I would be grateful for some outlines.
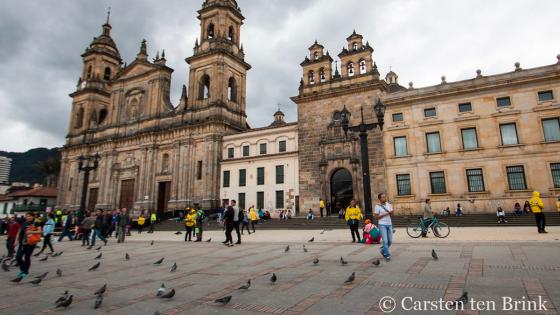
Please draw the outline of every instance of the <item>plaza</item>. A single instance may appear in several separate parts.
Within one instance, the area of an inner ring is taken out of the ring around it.
[[[182,235],[175,235],[173,231],[159,232],[152,234],[134,234],[123,244],[117,244],[113,238],[102,250],[101,266],[95,271],[86,271],[98,261],[93,259],[99,254],[95,249],[87,250],[76,242],[55,243],[55,250],[65,252],[61,256],[38,262],[39,257],[33,259],[30,276],[19,284],[9,283],[16,271],[0,273],[0,281],[4,284],[0,301],[0,313],[7,314],[153,314],[157,311],[161,314],[383,314],[379,301],[387,296],[398,302],[392,314],[411,314],[412,301],[453,301],[466,291],[475,302],[495,303],[496,310],[470,311],[466,303],[464,311],[437,312],[433,310],[422,312],[426,314],[441,313],[495,314],[504,313],[504,298],[520,301],[546,301],[547,314],[558,314],[557,307],[560,303],[560,252],[558,248],[560,227],[550,227],[547,235],[538,235],[533,227],[506,227],[500,228],[454,228],[447,239],[410,239],[402,228],[397,229],[392,249],[393,261],[382,261],[378,268],[371,263],[380,257],[377,245],[350,244],[348,230],[313,231],[307,230],[291,231],[265,230],[241,237],[244,244],[230,248],[223,247],[223,231],[206,231],[204,240],[211,238],[211,242],[185,243]],[[74,302],[65,310],[55,309],[54,302],[66,289],[74,296]],[[94,310],[95,291],[107,282],[107,288],[101,308]],[[175,297],[167,301],[155,296],[162,282],[168,290],[176,289]],[[48,275],[38,286],[28,283],[34,276],[49,271]],[[232,294],[232,301],[223,307],[213,300]],[[247,291],[236,290],[250,278],[253,283]],[[356,272],[355,281],[350,284],[343,283],[352,272]],[[279,279],[274,285],[268,280],[273,272]],[[432,248],[437,252],[439,260],[431,259]],[[536,312],[518,310],[514,314],[532,314]],[[152,264],[162,257],[166,258],[160,266]],[[57,267],[63,271],[62,278],[55,275]],[[342,267],[339,257],[343,257],[349,263]],[[175,272],[169,272],[174,262],[179,266]],[[319,259],[317,266],[311,261],[315,258]],[[125,253],[130,254],[130,260],[125,260]],[[316,240],[312,243],[306,242],[312,237]],[[303,244],[309,250],[304,253]],[[291,250],[285,252],[287,244]]]

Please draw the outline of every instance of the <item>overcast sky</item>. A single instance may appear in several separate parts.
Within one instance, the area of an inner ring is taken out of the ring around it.
[[[248,73],[247,92],[247,112],[251,127],[268,126],[279,103],[290,121],[296,121],[297,109],[289,97],[295,95],[302,75],[299,64],[308,53],[307,49],[316,39],[336,57],[354,28],[374,47],[374,57],[383,78],[391,67],[399,76],[399,84],[406,86],[412,80],[415,87],[438,84],[443,74],[448,82],[474,77],[477,67],[486,75],[513,70],[516,60],[525,68],[555,63],[560,50],[560,28],[557,23],[560,10],[560,1],[469,0],[465,1],[431,0],[394,0],[390,1],[342,0],[238,0],[246,20],[241,33],[247,60],[253,67]],[[195,40],[199,33],[199,22],[196,11],[201,8],[202,0],[92,0],[2,0],[0,4],[0,150],[23,151],[35,147],[63,146],[68,125],[71,100],[68,95],[74,90],[82,68],[81,54],[95,36],[100,35],[107,8],[111,7],[112,35],[125,62],[131,63],[138,51],[141,38],[147,39],[150,58],[159,50],[165,49],[169,67],[174,69],[171,94],[172,102],[177,105],[182,85],[187,83],[188,66],[183,59],[191,55]]]

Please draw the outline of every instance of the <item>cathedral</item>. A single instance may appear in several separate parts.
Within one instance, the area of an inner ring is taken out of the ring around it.
[[[244,18],[235,0],[206,0],[198,12],[200,23],[200,42],[196,42],[193,55],[184,59],[190,66],[188,87],[184,85],[179,104],[174,106],[170,101],[170,85],[173,69],[166,66],[165,51],[149,60],[146,41],[141,42],[139,51],[134,61],[124,65],[117,46],[112,38],[109,17],[102,27],[102,33],[94,39],[82,55],[83,68],[76,90],[71,94],[72,108],[66,143],[61,150],[61,168],[57,203],[60,208],[75,209],[79,207],[83,175],[79,170],[78,157],[100,155],[98,168],[91,173],[87,193],[87,209],[139,208],[154,209],[158,211],[195,205],[212,208],[219,204],[219,163],[223,136],[246,130],[246,73],[251,67],[244,59],[244,52],[239,38]]]

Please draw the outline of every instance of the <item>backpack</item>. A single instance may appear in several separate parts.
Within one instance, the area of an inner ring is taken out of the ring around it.
[[[41,239],[41,234],[39,233],[37,234],[27,234],[26,239],[27,246],[28,245],[33,246],[37,244]],[[33,231],[37,231],[37,228],[33,226],[31,226],[27,229]]]

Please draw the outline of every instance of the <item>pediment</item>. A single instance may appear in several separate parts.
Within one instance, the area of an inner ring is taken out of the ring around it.
[[[132,63],[120,72],[115,79],[118,80],[124,80],[145,74],[153,71],[159,68],[155,65],[154,65],[147,63],[139,62],[135,61]]]

